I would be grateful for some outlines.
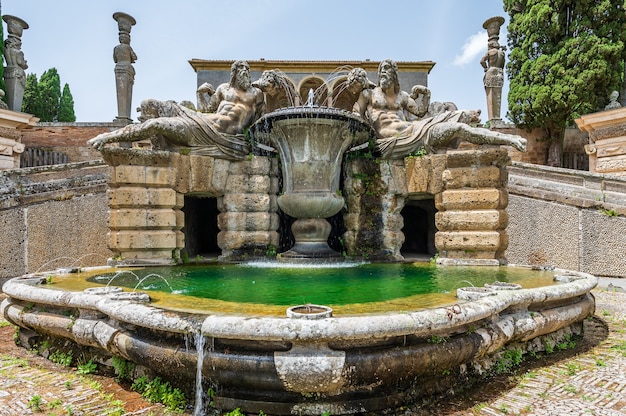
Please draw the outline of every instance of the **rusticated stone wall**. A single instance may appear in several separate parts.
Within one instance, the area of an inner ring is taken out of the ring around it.
[[[508,155],[506,150],[498,148],[484,148],[449,152],[391,161],[368,159],[356,159],[345,164],[343,193],[346,199],[347,212],[344,216],[345,233],[344,240],[348,255],[377,260],[392,261],[402,259],[400,250],[406,237],[403,233],[405,222],[416,220],[412,218],[404,219],[400,211],[412,200],[433,199],[437,210],[435,221],[437,229],[434,242],[439,255],[439,263],[498,265],[508,244],[506,232],[508,195],[506,190]]]
[[[174,263],[185,246],[185,216],[183,212],[185,197],[191,195],[216,197],[217,203],[219,232],[217,238],[222,260],[238,260],[265,255],[279,247],[278,186],[278,161],[274,158],[256,156],[244,161],[229,161],[202,156],[134,149],[109,148],[103,152],[104,160],[113,167],[109,188],[110,228],[108,245],[122,264]],[[343,240],[346,255],[378,261],[397,261],[403,258],[400,251],[404,240],[402,211],[407,200],[432,198],[437,209],[435,243],[441,263],[486,264],[499,265],[508,241],[505,231],[507,220],[506,166],[509,161],[507,151],[498,147],[457,151],[393,161],[357,158],[345,163],[343,193],[346,203]]]
[[[347,255],[373,260],[388,261],[396,261],[402,259],[400,250],[404,241],[402,230],[404,224],[401,211],[404,206],[407,189],[404,161],[377,160],[364,158],[350,161],[345,164],[344,181],[343,191],[346,203],[347,211],[344,215],[344,225],[346,229],[343,237]]]
[[[181,250],[185,248],[185,239],[183,229],[185,225],[184,207],[185,195],[217,198],[219,232],[217,238],[222,260],[235,260],[264,255],[269,248],[278,246],[278,220],[276,198],[278,192],[277,163],[275,159],[258,156],[242,161],[233,162],[206,156],[188,155],[170,152],[112,148],[103,151],[104,160],[113,167],[109,189],[110,228],[109,233],[109,245],[119,264],[169,264],[178,261]]]
[[[218,216],[218,225],[220,229],[218,236],[218,244],[222,251],[222,259],[236,259],[248,256],[264,256],[268,250],[273,251],[279,246],[279,236],[277,231],[279,227],[279,218],[277,213],[278,173],[277,159],[262,157],[254,157],[247,161],[230,163],[222,198],[218,200],[218,208],[221,212]]]
[[[626,182],[625,178],[514,162],[508,169],[508,196],[499,186],[507,180],[503,167],[508,162],[500,149],[483,149],[477,153],[457,151],[390,162],[363,159],[350,162],[344,172],[346,207],[344,241],[351,255],[368,255],[371,259],[392,260],[400,258],[404,222],[413,220],[399,214],[404,206],[418,200],[430,199],[436,204],[437,250],[442,261],[475,260],[491,263],[504,258],[510,263],[562,267],[604,276],[626,277]],[[278,246],[276,203],[279,170],[276,158],[255,157],[238,163],[207,157],[171,153],[147,159],[141,150],[124,151],[124,159],[113,151],[107,156],[113,167],[93,162],[13,170],[0,173],[0,281],[26,273],[60,267],[101,265],[112,256],[133,256],[147,248],[171,262],[173,252],[184,246],[184,195],[217,198],[220,212],[216,214],[220,229],[218,238],[224,260],[246,258],[247,253],[266,254],[267,247]],[[111,186],[107,197],[107,179]],[[107,246],[112,240],[113,252]]]
[[[481,148],[469,150],[449,151],[447,153],[407,159],[408,198],[422,199],[430,196],[434,197],[437,212],[435,216],[436,227],[435,242],[439,257],[438,261],[443,264],[475,264],[496,265],[503,261],[505,250],[508,244],[506,229],[508,221],[506,210],[508,202],[506,166],[511,162],[505,148]]]

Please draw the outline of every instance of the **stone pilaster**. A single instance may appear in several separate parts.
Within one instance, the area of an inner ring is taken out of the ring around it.
[[[506,150],[494,148],[464,151],[448,151],[446,155],[446,167],[442,175],[443,191],[435,195],[436,213],[435,220],[438,231],[435,236],[435,242],[439,255],[438,262],[442,264],[496,265],[504,261],[503,254],[509,242],[505,232],[508,220],[505,209],[508,204],[508,193],[506,188],[507,176],[506,166],[509,161]]]
[[[279,242],[278,230],[279,222],[276,198],[278,191],[278,167],[276,159],[256,156],[248,160],[230,163],[223,196],[218,199],[218,226],[220,230],[217,237],[219,246],[222,250],[221,260],[241,260],[253,257],[262,257],[277,249]]]
[[[137,265],[142,264],[172,264],[184,240],[181,236],[181,216],[182,198],[173,187],[175,180],[176,169],[171,169],[171,157],[167,152],[127,151],[114,154],[104,154],[106,160],[112,165],[112,169],[108,192],[109,204],[109,247],[116,255],[117,264]]]

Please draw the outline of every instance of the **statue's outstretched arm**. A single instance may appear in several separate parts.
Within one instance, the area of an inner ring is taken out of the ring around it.
[[[138,124],[130,124],[120,129],[100,134],[87,142],[88,145],[100,151],[107,143],[126,142],[132,142],[147,139],[159,134],[175,140],[177,135],[184,136],[186,132],[185,128],[187,124],[175,117],[159,117],[161,118],[150,119]]]
[[[455,140],[462,140],[479,145],[483,144],[494,145],[506,145],[511,146],[522,152],[526,151],[527,140],[521,136],[503,133],[488,129],[472,127],[464,123],[456,122],[442,122],[432,126],[428,138],[428,145],[432,147],[445,147]]]

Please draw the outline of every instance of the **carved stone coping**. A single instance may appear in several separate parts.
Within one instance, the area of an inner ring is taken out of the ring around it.
[[[595,130],[620,124],[626,124],[626,108],[619,108],[613,110],[603,111],[595,113],[584,115],[577,119],[575,121],[579,129],[590,133]]]
[[[0,109],[0,127],[4,127],[16,129],[22,129],[32,127],[40,120],[36,117],[34,115],[25,113],[8,110],[4,109]]]

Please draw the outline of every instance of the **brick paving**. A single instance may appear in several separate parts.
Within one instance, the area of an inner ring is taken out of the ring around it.
[[[593,337],[593,331],[605,331],[608,325],[608,336],[598,336],[599,342],[582,351],[544,366],[520,372],[513,377],[513,383],[495,394],[490,393],[491,385],[487,383],[465,396],[462,403],[450,397],[449,406],[443,405],[409,414],[430,414],[454,416],[477,415],[523,415],[540,416],[583,415],[613,416],[626,415],[626,293],[603,289],[596,289],[596,317],[586,327],[585,337]],[[34,414],[57,415],[162,415],[168,414],[161,406],[144,403],[140,405],[134,404],[129,412],[129,403],[121,399],[131,397],[118,394],[121,388],[109,379],[107,386],[103,387],[106,377],[81,376],[71,369],[57,367],[46,360],[47,365],[36,364],[43,359],[27,352],[10,354],[16,350],[0,343],[0,416],[9,416]],[[39,396],[42,410],[38,412],[29,405],[34,396]],[[26,354],[31,356],[29,360],[22,358]]]

